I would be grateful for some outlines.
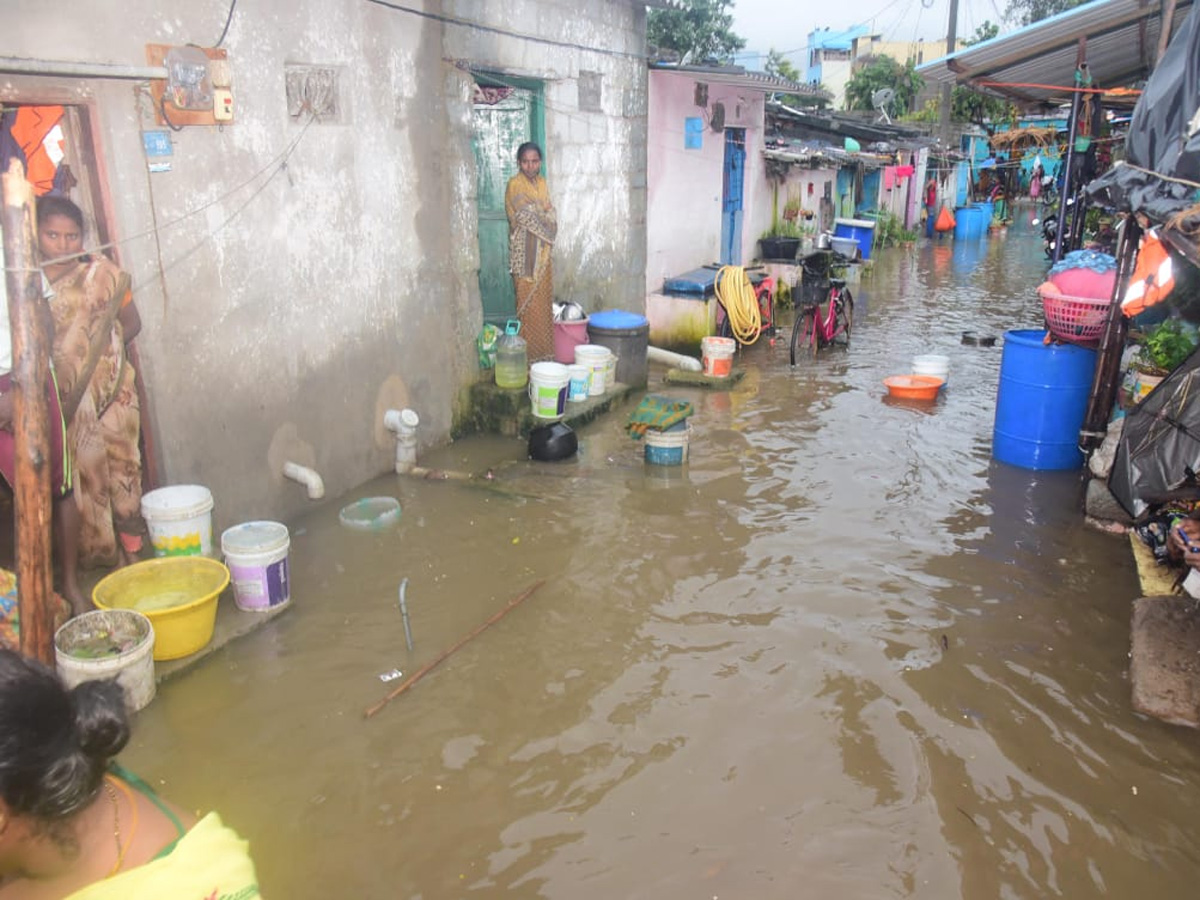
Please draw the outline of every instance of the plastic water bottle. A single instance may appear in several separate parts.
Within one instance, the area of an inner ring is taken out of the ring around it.
[[[498,387],[509,389],[521,389],[527,384],[528,377],[527,348],[525,339],[519,336],[520,320],[510,319],[506,325],[505,333],[497,339],[496,350],[495,380]]]

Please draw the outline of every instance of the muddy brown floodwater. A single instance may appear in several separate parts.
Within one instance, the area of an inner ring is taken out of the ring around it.
[[[748,374],[732,391],[671,390],[696,403],[690,464],[679,470],[648,468],[621,428],[633,403],[580,430],[580,456],[560,465],[522,462],[523,442],[477,437],[425,455],[425,464],[498,473],[491,487],[382,477],[292,523],[293,610],[166,684],[140,719],[126,762],[185,806],[217,810],[251,841],[267,898],[754,898],[1190,898],[1200,875],[1200,755],[1195,734],[1132,713],[1126,672],[1130,605],[1139,590],[1126,542],[1083,527],[1077,473],[1030,473],[990,461],[991,429],[1002,348],[962,345],[960,335],[1041,326],[1036,286],[1046,268],[1027,212],[1006,238],[880,253],[873,275],[859,286],[853,346],[789,368],[785,341],[754,347],[740,359]],[[392,688],[377,676],[396,667],[410,675],[538,578],[542,589],[370,721],[362,711]],[[933,407],[889,406],[881,382],[925,351],[950,356],[950,385]],[[346,501],[380,493],[400,498],[404,517],[394,532],[369,534],[342,529],[336,515]],[[415,652],[406,651],[396,591],[406,576]]]

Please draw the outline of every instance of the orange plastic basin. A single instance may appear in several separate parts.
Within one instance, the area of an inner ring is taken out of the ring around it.
[[[935,400],[940,389],[944,383],[944,379],[936,376],[910,374],[887,377],[884,382],[891,396],[904,399],[925,400]]]

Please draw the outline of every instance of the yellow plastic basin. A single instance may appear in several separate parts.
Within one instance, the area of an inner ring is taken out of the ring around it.
[[[92,600],[99,609],[133,609],[150,618],[155,633],[154,660],[171,660],[189,655],[203,648],[212,639],[219,595],[229,583],[230,575],[226,566],[215,560],[200,556],[151,558],[116,570],[101,580],[93,589]]]

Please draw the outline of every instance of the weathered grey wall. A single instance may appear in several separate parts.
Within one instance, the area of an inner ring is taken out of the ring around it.
[[[137,342],[150,395],[164,483],[200,482],[214,491],[218,527],[252,516],[286,518],[307,505],[303,488],[280,477],[285,458],[316,468],[332,497],[390,468],[394,445],[380,424],[384,409],[410,405],[422,415],[422,445],[447,440],[467,386],[478,377],[473,342],[481,323],[468,74],[448,59],[547,80],[547,153],[555,158],[553,189],[563,225],[556,252],[559,292],[598,305],[640,308],[644,255],[645,181],[630,185],[631,173],[645,171],[643,11],[625,2],[417,2],[399,5],[500,26],[509,34],[479,31],[359,0],[265,0],[238,5],[225,44],[234,72],[235,124],[224,128],[190,127],[173,135],[172,172],[148,174],[141,144],[142,128],[156,127],[144,85],[129,81],[0,75],[0,100],[77,102],[92,105],[123,265],[132,273],[144,330]],[[0,55],[144,65],[145,43],[214,44],[226,17],[227,0],[164,7],[155,0],[100,0],[69,16],[53,5],[19,0],[5,9]],[[342,112],[331,122],[288,117],[284,68],[295,63],[338,67]],[[601,112],[579,112],[576,77],[581,68],[602,73]],[[615,50],[618,56],[544,44],[511,35],[511,31]]]

